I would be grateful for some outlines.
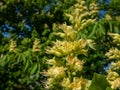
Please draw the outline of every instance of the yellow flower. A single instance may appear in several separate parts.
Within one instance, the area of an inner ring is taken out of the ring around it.
[[[68,66],[72,69],[74,70],[72,71],[78,72],[76,71],[81,71],[83,67],[83,64],[84,62],[80,60],[76,57],[73,58],[72,56],[68,56],[66,60],[67,60],[67,66]]]
[[[59,57],[64,56],[70,53],[71,53],[73,48],[72,49],[73,45],[72,42],[64,41],[60,41],[56,40],[58,41],[54,42],[54,46],[51,48],[47,49],[47,53],[52,54],[53,54]]]
[[[81,39],[78,41],[74,41],[73,44],[73,51],[78,54],[82,54],[86,55],[86,54],[88,50],[86,49],[85,48],[87,44],[87,40]]]
[[[65,77],[65,69],[62,65],[61,67],[53,67],[49,68],[47,72],[46,71],[46,75],[50,76],[50,77],[59,79]]]
[[[81,84],[83,84],[84,83],[82,79],[81,80],[78,78],[74,77],[73,80],[74,81],[70,84],[70,88],[73,90],[81,90],[82,88]]]
[[[16,48],[17,44],[16,46],[16,41],[10,40],[10,44],[9,51],[12,52],[16,52]]]
[[[113,89],[120,89],[120,78],[118,78],[115,80],[114,81],[111,87]]]
[[[110,51],[106,53],[106,56],[110,59],[120,59],[120,50],[117,49],[117,48],[113,48],[109,50]]]
[[[118,62],[112,62],[111,64],[111,68],[115,70],[120,69],[120,61],[116,61]]]
[[[62,38],[66,37],[65,36],[65,33],[64,33],[59,32],[55,33],[55,35],[60,36]]]
[[[68,78],[64,78],[62,82],[61,81],[61,85],[64,89],[65,87],[65,90],[69,90],[70,89],[69,85],[70,87],[70,79]]]
[[[116,78],[120,75],[116,72],[109,71],[107,76],[107,80],[110,81],[112,81],[116,79]]]
[[[90,3],[90,10],[97,10],[98,9],[97,4],[98,3],[92,2],[94,3]]]
[[[56,65],[57,63],[55,59],[55,57],[52,59],[47,60],[47,62],[46,63],[50,65]]]
[[[74,77],[73,80],[73,81],[70,85],[69,87],[73,90],[88,90],[89,87],[91,83],[91,81],[86,79]]]
[[[45,80],[45,84],[44,84],[46,89],[51,89],[49,88],[53,87],[54,82],[54,78],[48,78],[46,82]]]
[[[32,51],[35,52],[36,52],[40,51],[40,47],[39,43],[40,45],[40,40],[37,38],[36,37],[33,43],[33,47]]]
[[[58,41],[54,42],[54,46],[51,48],[47,47],[49,48],[45,51],[48,52],[46,53],[53,54],[59,57],[67,55],[72,53],[81,54],[86,54],[87,52],[87,50],[85,48],[87,44],[90,45],[91,44],[92,45],[89,41],[81,39],[78,41],[73,41],[75,42],[69,41],[62,41],[56,40]]]
[[[111,20],[113,18],[108,14],[106,14],[105,17],[107,20]]]
[[[109,35],[113,38],[113,42],[117,44],[118,45],[120,45],[120,35],[117,33],[108,33],[108,35]]]
[[[56,56],[61,57],[62,55],[62,53],[57,51],[57,49],[55,48],[51,48],[50,50],[48,49],[47,48],[46,53],[52,54]]]
[[[65,25],[67,24],[65,23],[66,24],[62,24],[60,27],[60,29],[62,29],[64,33],[65,35],[64,36],[68,37],[66,38],[68,39],[75,40],[77,35],[76,30],[75,32],[72,26]],[[60,35],[62,34],[63,34],[62,32]],[[64,35],[62,35],[62,36],[63,36]]]

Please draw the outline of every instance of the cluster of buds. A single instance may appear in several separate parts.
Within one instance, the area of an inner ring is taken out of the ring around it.
[[[108,72],[107,79],[110,84],[112,89],[115,90],[116,90],[120,89],[120,74],[119,76],[120,72],[119,74],[120,66],[120,50],[117,48],[112,48],[109,50],[110,51],[106,53],[106,55],[110,60],[113,59],[117,61],[111,63],[111,67],[110,65]],[[120,43],[120,38],[119,40],[120,36],[119,34],[107,33],[113,38],[113,42],[117,44],[119,47]]]
[[[9,51],[12,52],[16,52],[16,48],[17,44],[16,46],[16,41],[10,40],[10,44]]]
[[[35,52],[39,52],[40,50],[40,40],[37,38],[35,38],[33,45],[32,51]]]

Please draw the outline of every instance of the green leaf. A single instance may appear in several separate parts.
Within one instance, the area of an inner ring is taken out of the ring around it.
[[[105,35],[105,30],[102,24],[99,24],[99,30],[101,34]]]
[[[31,75],[34,74],[37,69],[37,63],[34,63],[32,67],[32,69],[30,73]]]
[[[107,86],[109,86],[109,84],[106,79],[103,75],[97,74],[95,73],[93,77],[91,85],[90,84],[89,90],[106,90]]]
[[[37,80],[39,78],[40,72],[38,71],[37,71],[35,80],[36,79]]]
[[[26,71],[26,69],[27,69],[29,65],[29,61],[27,59],[26,61],[24,71]]]
[[[26,60],[26,58],[24,54],[21,54],[22,59],[24,64],[25,64]]]
[[[114,31],[115,33],[119,33],[119,27],[116,25],[114,25]]]
[[[106,90],[113,90],[109,87],[107,87]]]
[[[22,59],[22,55],[20,54],[18,54],[17,62],[20,62]]]
[[[0,58],[0,66],[4,67],[6,63],[5,61],[7,60],[7,55],[6,55],[2,58]]]
[[[88,38],[94,37],[93,36],[95,33],[98,26],[98,24],[96,23],[93,28],[94,29],[90,31],[92,32],[88,35]]]

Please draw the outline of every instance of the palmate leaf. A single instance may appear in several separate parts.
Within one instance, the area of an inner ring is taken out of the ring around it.
[[[89,88],[89,90],[107,90],[105,89],[110,90],[106,88],[110,85],[109,84],[106,79],[103,75],[97,74],[95,73],[93,77],[92,82]]]

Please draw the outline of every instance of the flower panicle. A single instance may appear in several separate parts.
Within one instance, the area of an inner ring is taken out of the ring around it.
[[[17,46],[16,41],[12,40],[10,40],[9,52],[16,52],[16,48]]]
[[[39,52],[40,50],[40,40],[37,38],[36,37],[33,43],[33,46],[32,51],[35,52]]]

